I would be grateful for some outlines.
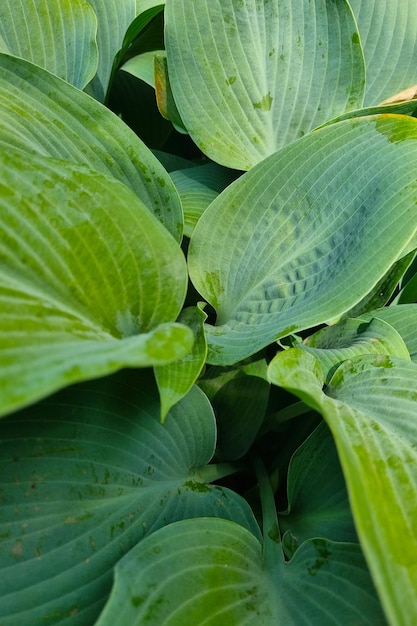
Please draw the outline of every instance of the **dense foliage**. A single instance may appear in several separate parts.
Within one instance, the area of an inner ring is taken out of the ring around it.
[[[417,4],[410,0],[3,0],[0,14],[0,626],[70,625],[265,626],[416,625],[417,613],[417,127],[414,84],[417,80]]]

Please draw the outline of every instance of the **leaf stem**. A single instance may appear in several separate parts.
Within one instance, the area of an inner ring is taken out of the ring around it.
[[[237,463],[219,463],[217,464],[207,465],[195,469],[195,473],[196,477],[204,482],[209,483],[220,479],[227,476],[234,474],[242,470],[242,465]]]

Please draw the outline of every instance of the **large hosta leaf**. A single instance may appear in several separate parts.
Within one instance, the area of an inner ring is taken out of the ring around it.
[[[271,381],[293,392],[309,405],[322,413],[333,434],[346,481],[357,531],[377,589],[391,624],[413,626],[417,612],[417,518],[415,512],[417,491],[417,364],[385,355],[356,357],[343,363],[336,372],[323,393],[323,376],[314,357],[299,348],[281,352],[271,363],[269,371]]]
[[[246,502],[228,489],[206,485],[205,479],[215,477],[215,466],[205,466],[213,454],[215,443],[215,422],[212,410],[204,394],[195,388],[171,411],[164,426],[160,424],[158,395],[150,372],[129,371],[117,374],[104,380],[79,384],[0,423],[0,486],[2,497],[0,516],[0,623],[9,626],[70,623],[76,626],[93,624],[111,588],[112,570],[117,561],[144,537],[170,522],[197,516],[224,517],[235,520],[259,537],[259,529]]]
[[[0,7],[0,40],[4,41],[1,51],[23,58],[36,64],[64,79],[81,89],[91,80],[97,70],[98,54],[96,41],[97,19],[90,5],[84,0],[23,0],[3,0]]]
[[[364,49],[364,53],[366,65],[366,84],[365,105],[375,105],[406,88],[417,83],[417,69],[416,65],[417,51],[417,5],[415,0],[349,0],[355,15]]]
[[[88,87],[88,92],[98,100],[102,102],[105,100],[112,70],[113,62],[116,54],[122,46],[124,36],[129,26],[134,19],[137,13],[136,4],[136,0],[88,0],[89,4],[93,7],[97,17],[98,26],[97,35],[97,42],[99,53],[99,62],[97,72],[92,81]]]
[[[190,350],[193,340],[191,329],[174,323],[183,303],[187,285],[185,260],[178,244],[133,192],[120,182],[91,170],[69,163],[17,152],[6,155],[0,154],[0,299],[0,415],[26,404],[72,382],[106,374],[126,365],[137,366],[162,364],[181,357]]]
[[[115,585],[108,603],[98,621],[96,626],[112,626],[118,622],[132,626],[168,624],[172,626],[196,625],[219,626],[241,625],[250,626],[301,626],[338,626],[342,624],[359,624],[363,626],[380,626],[385,623],[358,545],[352,544],[339,544],[321,539],[310,541],[301,546],[290,562],[277,561],[272,569],[265,563],[262,544],[248,531],[234,522],[220,519],[195,519],[174,523],[156,532],[131,551],[116,567]]]
[[[166,5],[166,45],[171,86],[181,118],[191,136],[204,153],[222,165],[247,170],[267,156],[338,114],[361,106],[364,87],[364,63],[357,29],[349,4],[343,0],[271,0],[267,2],[231,0],[167,0]]]
[[[377,116],[340,122],[315,132],[273,155],[245,174],[217,197],[201,217],[191,239],[189,254],[190,275],[197,289],[217,310],[216,326],[207,325],[210,363],[230,364],[248,356],[278,338],[340,316],[363,298],[386,273],[415,235],[417,228],[416,180],[417,170],[417,120],[404,116]]]
[[[132,188],[140,198],[177,239],[181,238],[183,217],[180,202],[171,179],[159,162],[134,133],[114,114],[84,93],[38,67],[19,59],[0,54],[0,145],[4,151],[14,146],[26,152],[37,153],[86,165],[117,178]]]

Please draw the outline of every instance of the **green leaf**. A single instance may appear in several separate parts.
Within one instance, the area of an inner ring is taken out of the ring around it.
[[[206,326],[209,347],[208,362],[218,364],[232,364],[256,352],[276,339],[338,317],[360,301],[387,272],[416,233],[417,217],[415,182],[417,171],[417,120],[406,116],[378,116],[345,121],[319,130],[276,153],[242,176],[215,199],[202,216],[191,239],[188,259],[190,276],[197,290],[217,310],[216,326]]]
[[[171,177],[176,187],[181,199],[184,216],[184,234],[190,238],[199,219],[209,205],[218,195],[222,191],[235,179],[235,175],[232,171],[220,166],[215,163],[209,163],[199,166],[189,167],[171,172]]]
[[[291,459],[288,471],[287,487],[288,505],[287,511],[279,516],[280,527],[284,531],[283,544],[287,556],[291,556],[304,540],[316,537],[324,537],[335,541],[358,542],[351,512],[344,479],[332,435],[323,421],[296,451]]]
[[[374,318],[365,323],[362,319],[346,319],[336,325],[325,327],[295,346],[309,351],[319,361],[323,371],[326,375],[326,380],[330,379],[334,371],[342,361],[364,354],[384,354],[410,360],[409,352],[400,334],[386,322]]]
[[[100,102],[104,102],[106,96],[112,70],[114,58],[122,45],[125,34],[129,26],[135,18],[137,13],[136,4],[136,0],[87,0],[96,13],[98,25],[97,34],[97,42],[99,54],[99,60],[97,72],[93,79],[87,88],[88,93]]]
[[[417,326],[416,322],[417,316],[417,304],[412,303],[408,304],[402,304],[378,309],[362,315],[360,319],[367,320],[376,317],[386,322],[396,329],[401,336],[405,343],[409,352],[412,361],[417,362]]]
[[[184,301],[187,285],[187,275],[184,257],[177,243],[132,191],[115,179],[70,163],[20,152],[0,153],[0,217],[2,237],[0,244],[0,306],[2,322],[0,332],[0,415],[27,404],[65,385],[85,379],[104,375],[124,366],[147,366],[165,363],[179,358],[190,350],[193,341],[191,330],[175,322]]]
[[[88,382],[68,389],[0,423],[0,480],[2,499],[0,514],[1,557],[0,604],[0,622],[9,626],[44,623],[53,624],[69,623],[79,626],[93,624],[110,591],[114,565],[146,536],[170,522],[198,516],[229,517],[245,527],[249,537],[260,536],[259,529],[246,502],[230,490],[206,484],[205,477],[215,466],[206,466],[213,453],[215,444],[215,421],[210,405],[202,392],[195,388],[171,410],[164,426],[160,424],[158,394],[150,371],[125,371],[104,380]]]
[[[177,131],[184,134],[187,134],[187,130],[183,122],[176,106],[171,88],[166,55],[165,51],[154,56],[154,65],[156,96],[158,108],[162,116],[166,119],[171,121]]]
[[[394,263],[387,273],[383,276],[366,296],[349,311],[344,315],[347,317],[358,317],[369,311],[383,306],[390,301],[402,278],[410,265],[415,253],[413,251],[407,253]],[[414,247],[414,237],[406,248]],[[404,251],[400,254],[404,255]]]
[[[129,59],[127,62],[122,65],[120,69],[129,73],[139,79],[142,80],[155,89],[154,62],[155,54],[163,51],[148,51]]]
[[[253,362],[232,368],[211,367],[198,384],[208,396],[215,411],[218,428],[218,438],[217,453],[221,459],[229,461],[239,459],[248,452],[259,430],[265,416],[268,403],[270,386],[267,380],[265,359],[260,359]]]
[[[194,336],[194,343],[191,351],[181,359],[166,365],[158,366],[154,368],[155,376],[161,399],[161,419],[163,422],[168,412],[181,398],[185,396],[196,381],[205,363],[207,351],[207,344],[203,325],[207,316],[200,306],[183,309],[177,321],[192,329]]]
[[[324,0],[272,0],[265,2],[230,0],[215,0],[195,2],[191,0],[167,0],[166,5],[166,44],[170,82],[180,115],[190,135],[203,152],[215,161],[233,168],[247,170],[270,154],[344,111],[361,107],[364,87],[364,63],[357,28],[348,2]]]
[[[400,2],[388,0],[349,0],[356,18],[364,50],[366,65],[366,87],[365,102],[367,106],[378,103],[409,87],[417,82],[417,70],[415,61],[417,53],[417,5],[414,0],[401,0]]]
[[[275,626],[280,623],[289,626],[308,626],[346,624],[379,625],[384,623],[359,547],[354,544],[337,544],[320,539],[305,543],[289,563],[281,562],[278,573],[271,572],[264,563],[262,545],[251,533],[234,522],[218,519],[196,519],[176,522],[158,531],[135,547],[116,567],[115,584],[109,600],[96,625],[105,626],[121,623],[137,626],[147,623],[151,626],[166,624],[174,626],[205,624],[209,626]]]
[[[3,0],[0,9],[0,39],[3,43],[1,51],[24,59],[38,65],[81,89],[85,87],[95,74],[98,62],[98,53],[96,41],[97,20],[94,12],[89,4],[84,0],[46,0]]]
[[[132,52],[136,43],[137,45],[139,36],[156,16],[163,12],[163,4],[160,2],[147,2],[149,3],[140,2],[137,8],[138,15],[132,22],[127,30],[121,47],[114,59],[109,88],[112,87],[112,81],[116,71],[126,58],[127,56],[139,58],[143,55]],[[148,55],[154,52],[153,46],[151,50],[140,51],[146,55],[142,62],[139,61],[139,72],[142,73],[144,69],[148,80],[149,78],[153,87],[154,80],[150,76],[149,70],[151,69],[153,78],[153,55],[152,58],[151,68]],[[151,5],[147,9],[145,5]],[[134,69],[132,74],[136,75]],[[108,100],[108,92],[106,100]]]
[[[322,390],[323,380],[317,368],[317,361],[313,356],[300,349],[293,349],[280,353],[270,364],[269,375],[272,382],[291,391],[322,414],[333,434],[346,481],[357,532],[378,592],[389,622],[396,625],[413,625],[417,611],[417,520],[415,514],[415,502],[417,495],[417,423],[415,418],[417,410],[417,366],[413,363],[386,355],[356,357],[343,363],[336,371],[324,394]]]
[[[37,153],[82,164],[115,177],[129,186],[177,239],[181,238],[183,217],[179,199],[171,180],[157,159],[124,123],[106,108],[72,86],[29,63],[6,55],[0,55],[0,144],[5,151],[14,146],[27,153]]]

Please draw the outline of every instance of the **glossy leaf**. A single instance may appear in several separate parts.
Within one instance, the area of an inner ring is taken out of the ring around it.
[[[174,521],[203,515],[233,519],[259,537],[259,529],[246,502],[228,489],[208,486],[204,480],[216,477],[216,466],[205,467],[213,454],[215,443],[215,423],[213,413],[204,394],[195,388],[171,411],[164,426],[160,424],[158,395],[150,371],[121,372],[104,380],[85,383],[66,390],[0,423],[0,482],[2,497],[0,516],[0,622],[9,626],[40,623],[85,625],[94,623],[110,591],[114,566],[124,554],[155,530]]]
[[[98,62],[98,54],[96,40],[97,20],[94,12],[86,0],[29,0],[3,0],[0,9],[0,38],[4,43],[0,51],[31,61],[81,89],[92,79],[96,71]]]
[[[180,203],[171,180],[159,162],[146,147],[117,116],[85,94],[41,69],[21,60],[0,54],[0,146],[5,150],[13,146],[27,153],[37,153],[85,165],[115,177],[129,186],[177,239],[181,238],[183,217]]]
[[[191,239],[189,254],[190,276],[197,290],[217,310],[216,326],[206,325],[209,348],[208,361],[217,364],[232,364],[256,352],[276,339],[339,317],[363,298],[386,273],[415,235],[417,228],[417,210],[415,189],[417,146],[417,120],[404,116],[379,116],[345,121],[319,130],[276,153],[242,176],[215,199],[202,216]]]
[[[414,0],[349,0],[356,18],[363,46],[366,65],[366,87],[365,102],[367,106],[379,103],[400,91],[413,85],[417,82],[416,56],[417,52],[417,6]]]
[[[178,244],[131,190],[115,179],[67,162],[19,153],[0,153],[0,217],[2,236],[0,244],[0,306],[2,321],[0,332],[0,414],[4,414],[70,383],[107,374],[124,366],[147,366],[165,363],[179,358],[191,349],[193,339],[190,329],[174,322],[180,311],[186,294],[187,276],[184,258]]]
[[[170,82],[180,115],[190,135],[204,153],[216,162],[236,169],[247,170],[270,154],[344,111],[361,107],[364,87],[364,63],[357,28],[348,2],[325,0],[273,0],[266,2],[231,0],[215,0],[195,2],[191,0],[167,0],[166,5],[166,45]]]
[[[281,624],[296,626],[303,624],[307,626],[345,624],[382,625],[384,621],[358,546],[354,544],[337,544],[320,539],[305,543],[289,563],[279,562],[273,571],[266,566],[263,557],[262,544],[244,528],[233,522],[219,519],[198,519],[178,522],[159,530],[136,547],[116,566],[115,586],[108,602],[96,626],[110,626],[117,620],[133,626],[169,624],[173,626],[204,623],[208,626],[225,626],[244,624],[248,626],[274,626]]]
[[[336,371],[323,393],[323,376],[314,357],[299,348],[281,352],[270,364],[269,373],[271,381],[291,391],[322,414],[333,434],[345,477],[358,536],[389,622],[396,625],[412,625],[417,611],[417,522],[415,514],[415,500],[417,492],[417,421],[417,367],[414,363],[385,355],[356,357],[343,363]]]
[[[197,306],[184,309],[177,320],[192,330],[194,337],[194,342],[191,351],[179,360],[165,365],[156,366],[154,370],[157,383],[161,399],[161,419],[164,420],[168,412],[181,398],[185,396],[196,381],[201,371],[204,366],[207,352],[207,344],[204,329],[204,322],[207,317],[201,307]]]

